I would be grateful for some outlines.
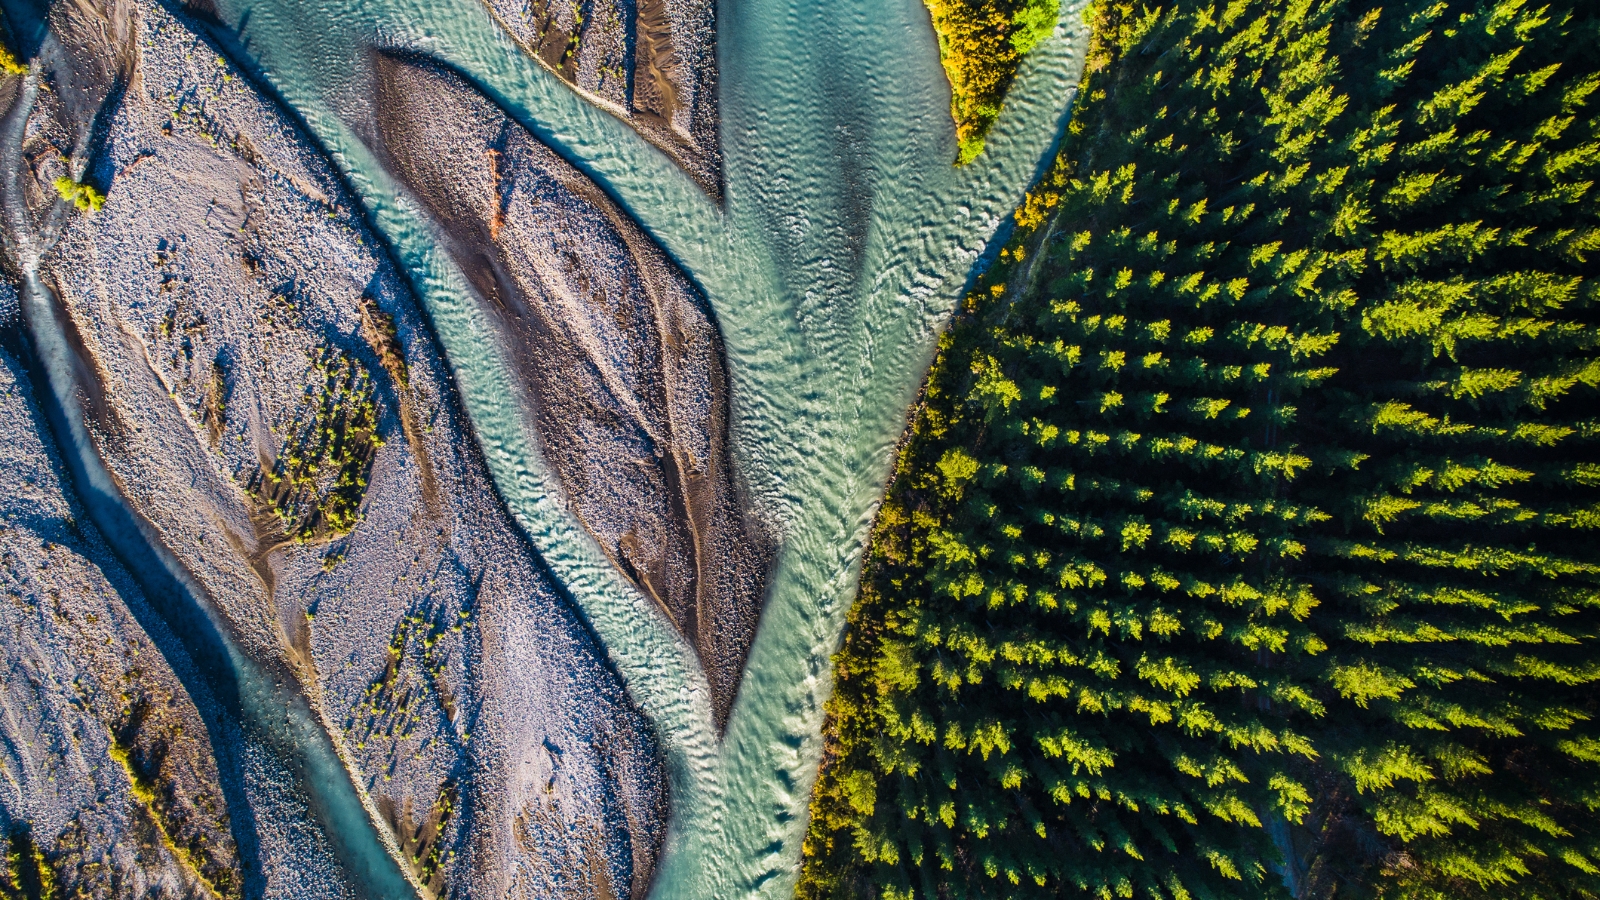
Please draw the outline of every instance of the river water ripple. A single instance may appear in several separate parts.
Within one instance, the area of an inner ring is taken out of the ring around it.
[[[1026,59],[983,156],[957,169],[949,95],[922,0],[728,0],[718,12],[726,202],[720,209],[660,152],[523,55],[474,0],[215,0],[223,19],[238,30],[241,53],[301,116],[348,178],[414,283],[446,351],[492,475],[507,505],[579,605],[667,749],[672,776],[673,820],[652,893],[655,898],[781,897],[792,893],[834,652],[856,582],[864,541],[906,417],[943,325],[988,247],[1059,138],[1087,47],[1081,0],[1066,1],[1056,33]],[[469,300],[465,280],[435,242],[418,209],[399,191],[360,138],[371,113],[363,72],[373,46],[416,50],[452,64],[620,201],[693,278],[709,298],[726,342],[733,397],[732,446],[764,519],[777,523],[783,539],[761,623],[725,737],[718,741],[695,657],[648,601],[622,579],[555,498],[555,485],[522,421],[490,328]]]

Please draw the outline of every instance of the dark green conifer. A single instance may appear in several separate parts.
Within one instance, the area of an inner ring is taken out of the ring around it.
[[[1345,216],[1321,241],[1332,250],[1364,255],[1335,282],[1357,300],[1341,315],[1342,339],[1327,357],[1339,372],[1303,402],[1298,432],[1316,460],[1298,495],[1331,515],[1310,540],[1303,571],[1321,601],[1316,627],[1330,644],[1320,674],[1330,709],[1317,734],[1325,835],[1300,842],[1297,872],[1306,896],[1325,896],[1343,877],[1381,896],[1429,898],[1600,897],[1600,534],[1600,351],[1592,257],[1600,242],[1597,16],[1591,4],[1476,3],[1408,5],[1377,16],[1369,53],[1350,64],[1367,86],[1353,91],[1345,138],[1308,156],[1317,171],[1341,173],[1320,207]]]

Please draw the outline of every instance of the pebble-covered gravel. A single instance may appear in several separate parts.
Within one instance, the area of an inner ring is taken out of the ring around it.
[[[460,896],[633,896],[646,882],[666,822],[665,779],[655,742],[592,638],[498,502],[425,319],[324,158],[195,24],[154,2],[138,4],[134,37],[138,76],[110,115],[90,174],[108,198],[98,213],[74,213],[41,270],[68,308],[107,401],[95,424],[99,451],[132,503],[223,610],[244,648],[298,678],[363,793],[419,883]],[[58,475],[26,526],[7,520],[0,541],[27,588],[0,611],[39,618],[41,630],[0,633],[0,660],[41,680],[36,700],[7,677],[0,817],[30,824],[41,846],[52,847],[81,819],[80,844],[149,881],[188,877],[165,851],[139,850],[141,806],[104,761],[107,725],[77,710],[69,696],[87,661],[38,609],[51,592],[97,598],[110,645],[140,644],[148,672],[165,671],[164,649],[118,606],[137,594],[85,526],[76,531]],[[261,873],[249,876],[265,897],[337,897],[345,892],[304,790],[260,751],[240,751],[228,772],[249,800],[224,812],[247,817]],[[0,465],[0,488],[53,471],[39,420],[5,409],[6,454],[32,440],[35,465]],[[368,459],[315,450],[324,430],[351,446],[359,413],[329,417],[327,409],[359,410],[366,403],[372,424]],[[316,462],[299,508],[275,498],[261,476]],[[360,500],[349,533],[305,509],[328,509],[338,489]],[[26,409],[30,389],[5,356],[3,403]],[[13,787],[55,777],[53,794]],[[206,733],[191,705],[189,736]],[[181,698],[179,678],[161,682]]]

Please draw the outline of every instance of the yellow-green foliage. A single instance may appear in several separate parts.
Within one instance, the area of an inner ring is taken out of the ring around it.
[[[106,199],[105,195],[91,185],[75,181],[65,176],[55,179],[54,186],[61,199],[75,205],[79,210],[87,212],[98,212],[102,207]]]
[[[473,627],[469,613],[461,610],[453,620],[436,620],[435,616],[418,611],[409,614],[400,621],[392,634],[384,670],[367,688],[366,696],[370,698],[364,708],[365,727],[357,734],[354,730],[354,720],[347,725],[360,750],[368,740],[377,739],[402,741],[411,738],[421,719],[422,706],[431,699],[446,719],[451,717],[454,702],[447,694],[444,654],[438,643],[447,636]]]
[[[28,73],[29,69],[13,52],[5,43],[0,43],[0,70],[8,74],[20,76]]]
[[[25,62],[20,59],[12,48],[13,42],[11,34],[4,17],[0,12],[0,70],[8,74],[20,76],[28,73],[29,69]]]
[[[211,857],[204,842],[204,836],[197,833],[188,841],[179,841],[177,823],[173,822],[164,790],[141,770],[134,758],[134,749],[114,735],[107,752],[120,765],[129,781],[132,796],[146,812],[154,825],[164,847],[204,888],[209,896],[215,898],[236,897],[240,895],[240,885],[236,873]]]
[[[62,900],[59,883],[59,876],[54,865],[35,842],[26,828],[15,828],[7,838],[5,870],[0,871],[0,900]]]
[[[423,884],[431,886],[440,873],[444,850],[444,836],[456,809],[458,791],[453,781],[446,781],[429,813],[430,834],[424,851],[413,860],[418,867],[418,878]]]
[[[817,897],[1600,898],[1600,517],[1600,304],[1593,259],[1600,246],[1600,6],[1511,0],[1181,0],[1099,5],[1088,76],[1056,169],[1017,213],[1020,233],[945,338],[876,528],[830,701],[826,764],[815,795],[800,894]]]
[[[941,59],[952,87],[952,114],[956,123],[959,148],[958,163],[968,162],[982,151],[986,134],[998,117],[1005,94],[1023,57],[1054,29],[1059,13],[1059,0],[926,0],[939,41]]]
[[[376,450],[383,442],[377,431],[378,408],[371,375],[360,361],[331,349],[322,349],[311,354],[306,400],[285,432],[287,436],[271,471],[262,471],[248,488],[274,512],[285,534],[302,541],[342,536],[356,527]]]

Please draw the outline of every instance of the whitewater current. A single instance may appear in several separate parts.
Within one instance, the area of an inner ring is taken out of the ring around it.
[[[295,110],[347,178],[416,287],[449,360],[498,491],[593,628],[668,752],[673,816],[651,896],[659,898],[777,897],[792,894],[834,653],[854,590],[866,535],[911,404],[943,323],[1061,133],[1087,46],[1081,0],[1064,3],[1056,34],[1028,55],[981,157],[957,168],[947,85],[923,0],[728,0],[717,14],[726,192],[720,207],[654,147],[524,55],[475,0],[214,0],[220,15],[238,34],[240,56]],[[714,733],[707,686],[692,652],[650,602],[619,575],[564,507],[513,398],[512,379],[461,274],[359,136],[373,117],[363,75],[372,48],[408,49],[453,65],[624,205],[705,292],[725,340],[732,398],[731,446],[761,517],[777,524],[781,545],[748,666],[724,737]]]

